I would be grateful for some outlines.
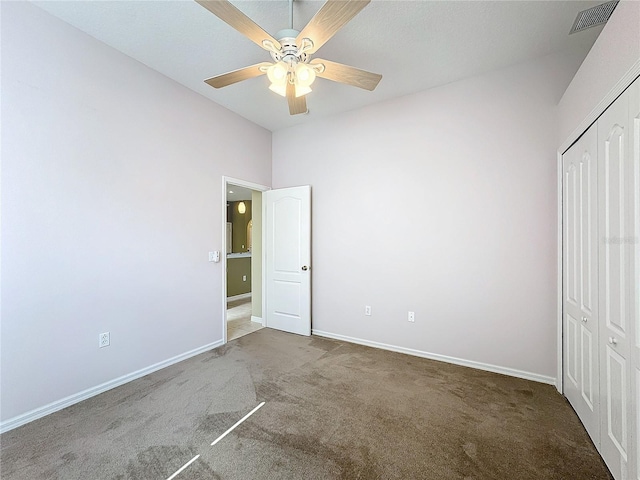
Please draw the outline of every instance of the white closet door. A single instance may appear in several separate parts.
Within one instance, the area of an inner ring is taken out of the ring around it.
[[[631,363],[630,359],[632,340],[631,327],[634,320],[631,306],[635,301],[632,295],[632,260],[631,243],[625,240],[633,235],[633,195],[630,180],[635,176],[631,150],[629,116],[629,89],[615,101],[598,120],[598,154],[599,230],[600,234],[599,251],[599,287],[600,337],[601,425],[601,454],[616,480],[630,479],[629,454],[633,455],[630,444],[632,415],[631,402]]]
[[[596,446],[600,443],[600,431],[598,329],[598,311],[597,240],[598,236],[597,211],[597,130],[594,124],[563,157],[564,179],[564,230],[563,256],[565,260],[563,283],[564,301],[564,330],[565,394],[577,413]]]
[[[563,244],[563,266],[564,274],[563,278],[564,316],[563,320],[564,340],[563,354],[564,358],[564,376],[565,394],[569,400],[573,404],[579,395],[579,368],[578,333],[579,319],[578,306],[579,302],[577,285],[579,276],[578,246],[579,228],[578,203],[578,177],[575,159],[577,155],[577,145],[575,145],[563,155],[563,187],[564,191],[563,214],[564,221]]]
[[[630,206],[630,233],[633,237],[628,239],[630,244],[631,275],[630,292],[630,315],[632,319],[632,347],[631,351],[632,367],[632,395],[631,400],[633,416],[632,420],[635,424],[632,447],[634,452],[631,456],[630,467],[635,476],[630,474],[630,478],[640,480],[640,79],[637,79],[631,87],[629,93],[629,123],[632,139],[630,148],[633,167],[633,175],[629,175],[628,181],[632,199]]]

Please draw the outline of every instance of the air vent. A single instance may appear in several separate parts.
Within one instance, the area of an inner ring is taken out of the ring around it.
[[[608,2],[601,4],[583,11],[579,12],[569,34],[571,34],[599,25],[606,23],[620,0],[613,0]]]

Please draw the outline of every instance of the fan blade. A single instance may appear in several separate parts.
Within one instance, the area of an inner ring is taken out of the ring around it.
[[[266,72],[260,70],[261,67],[270,67],[272,64],[268,62],[263,62],[254,65],[216,76],[205,80],[205,83],[215,88],[220,88],[248,79],[262,75]]]
[[[382,75],[377,74],[358,69],[350,66],[322,59],[314,59],[309,63],[312,65],[319,64],[323,64],[325,68],[322,73],[317,73],[317,76],[338,82],[354,86],[371,91],[376,88],[382,77]]]
[[[195,1],[235,29],[247,37],[263,49],[270,50],[263,45],[263,40],[270,40],[277,49],[281,49],[281,44],[227,0],[197,0]]]
[[[295,115],[300,114],[307,113],[307,108],[305,96],[295,97],[295,85],[287,81],[286,95],[289,107],[290,115]]]
[[[305,53],[313,54],[332,37],[370,2],[370,0],[328,0],[304,28],[297,37],[296,41],[297,45],[301,45],[302,39],[309,38],[314,44],[312,48]]]

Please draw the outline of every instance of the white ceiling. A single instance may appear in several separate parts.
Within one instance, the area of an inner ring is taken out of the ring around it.
[[[384,75],[376,91],[371,92],[321,79],[315,80],[313,92],[307,96],[309,115],[290,116],[285,99],[268,90],[268,81],[265,75],[217,90],[203,83],[205,78],[270,59],[266,52],[192,0],[150,1],[38,1],[34,3],[54,15],[217,103],[272,131],[385,100],[409,94],[514,64],[555,53],[584,58],[603,27],[597,27],[569,36],[569,31],[578,12],[601,2],[575,0],[525,1],[404,1],[374,0],[314,55]],[[288,25],[288,0],[234,1],[234,4],[272,35]],[[300,31],[324,2],[313,0],[296,0],[294,4],[294,27]]]
[[[252,190],[244,187],[229,184],[227,189],[227,193],[226,197],[227,201],[233,201],[252,200]]]

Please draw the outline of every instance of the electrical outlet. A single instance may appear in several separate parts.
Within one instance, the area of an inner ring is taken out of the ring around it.
[[[409,311],[408,314],[408,321],[411,322],[415,322],[415,312]]]
[[[110,336],[109,332],[104,332],[99,335],[99,347],[101,348],[106,347],[110,345]]]
[[[247,278],[247,276],[245,275],[242,276],[242,281],[245,282],[246,282]]]
[[[369,305],[365,306],[365,315],[367,316],[371,316],[372,312],[371,314],[371,306],[367,306]]]

